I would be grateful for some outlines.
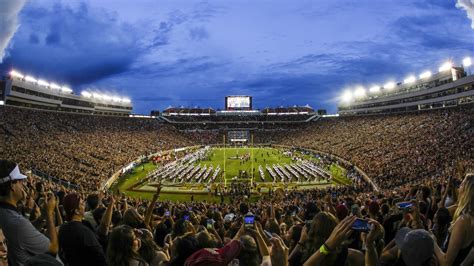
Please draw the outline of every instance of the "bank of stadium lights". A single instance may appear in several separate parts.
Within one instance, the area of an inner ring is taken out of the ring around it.
[[[403,83],[406,84],[414,83],[416,81],[416,77],[414,76],[410,76],[406,78]]]
[[[395,82],[386,82],[388,83],[384,84],[383,88],[386,89],[390,90],[394,89],[396,85]]]
[[[38,86],[42,86],[45,87],[65,93],[71,93],[74,91],[73,90],[66,86],[60,86],[57,84],[52,82],[50,83],[44,80],[38,79],[38,80],[31,76],[26,75],[26,76],[19,72],[15,70],[11,70],[9,73],[11,77],[13,77],[29,82],[37,84]]]
[[[376,93],[380,92],[380,86],[373,86],[369,88],[369,92],[372,93]]]
[[[26,76],[24,77],[25,81],[26,81],[34,83],[38,82],[37,81],[36,79],[30,76]]]
[[[23,79],[24,77],[24,75],[19,72],[18,72],[14,70],[11,70],[9,74],[13,77],[20,78],[18,79]]]
[[[472,61],[470,57],[467,57],[463,59],[462,63],[464,67],[470,67],[472,65]]]
[[[350,90],[346,90],[343,94],[342,97],[342,101],[346,103],[348,103],[352,101],[353,95],[351,91]]]
[[[365,91],[364,87],[359,86],[359,88],[358,86],[354,92],[354,96],[357,98],[361,98],[365,96],[366,94],[366,89]]]
[[[452,62],[448,62],[444,63],[439,69],[438,68],[439,72],[443,72],[446,71],[451,70],[452,66],[453,66]]]
[[[90,98],[112,102],[125,103],[131,103],[131,100],[128,98],[108,95],[95,92],[82,91],[81,94],[82,96],[86,98]]]
[[[49,87],[49,83],[43,80],[38,80],[37,83],[40,87],[41,86]]]
[[[420,80],[421,79],[425,79],[430,78],[432,74],[431,71],[426,71],[422,73],[419,75]]]

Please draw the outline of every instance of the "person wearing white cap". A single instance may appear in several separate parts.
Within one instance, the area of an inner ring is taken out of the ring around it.
[[[40,254],[49,253],[55,256],[58,250],[58,241],[54,221],[54,213],[56,202],[55,195],[46,196],[43,208],[44,214],[43,214],[46,219],[47,231],[48,237],[39,232],[30,222],[17,211],[17,204],[25,198],[24,183],[27,177],[21,173],[17,164],[11,161],[5,160],[0,160],[0,225],[7,241],[8,255],[8,259],[9,265],[24,265],[28,259]]]

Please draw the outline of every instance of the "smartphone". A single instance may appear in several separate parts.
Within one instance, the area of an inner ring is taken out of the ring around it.
[[[253,215],[247,215],[244,217],[244,221],[245,227],[252,228],[254,227],[255,216]]]
[[[293,211],[291,214],[292,217],[295,217],[296,215],[296,211]]]
[[[337,192],[332,192],[332,197],[333,199],[337,198]]]
[[[165,214],[166,217],[169,217],[170,216],[170,212],[168,211],[166,211]]]
[[[354,222],[351,227],[351,229],[358,231],[366,232],[370,231],[372,227],[368,222],[368,221],[363,219],[357,218]]]
[[[397,207],[400,209],[410,209],[412,207],[413,203],[409,202],[399,202],[401,203],[397,203]]]
[[[271,239],[273,237],[271,233],[269,231],[265,230],[264,231],[264,232],[267,237],[267,238]]]
[[[184,215],[184,217],[183,217],[185,221],[189,221],[190,216],[188,215]]]

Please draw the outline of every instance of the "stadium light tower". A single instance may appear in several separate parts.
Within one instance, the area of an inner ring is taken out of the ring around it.
[[[25,81],[32,82],[32,83],[36,83],[38,81],[36,79],[30,76],[25,76]]]
[[[368,90],[372,93],[376,93],[380,92],[380,86],[374,85],[376,86],[373,86]]]
[[[62,88],[61,86],[61,91],[65,93],[71,93],[72,91],[73,90],[67,87],[63,86]]]
[[[357,98],[361,98],[365,96],[366,94],[366,89],[365,91],[364,87],[360,86],[354,91],[354,96]]]
[[[439,72],[443,72],[446,71],[451,70],[452,66],[452,62],[448,62],[444,63],[439,69]]]
[[[50,83],[50,88],[55,90],[59,90],[62,88],[60,86],[54,83]]]
[[[344,103],[348,103],[352,101],[352,96],[353,98],[352,92],[350,90],[346,90],[343,94],[342,96],[342,100]]]
[[[24,75],[19,72],[15,71],[16,70],[11,70],[9,74],[10,74],[11,77],[17,77],[15,78],[23,79],[24,77]]]
[[[406,78],[403,83],[407,84],[414,83],[416,81],[416,77],[414,76],[410,76]]]
[[[420,80],[421,79],[425,79],[430,78],[432,74],[431,71],[426,71],[422,73],[419,75]]]
[[[463,66],[466,67],[470,67],[472,64],[471,58],[469,57],[465,57],[467,58],[464,58],[462,62],[463,62]]]
[[[390,82],[386,83],[383,87],[385,89],[391,90],[395,88],[396,85],[395,82]]]

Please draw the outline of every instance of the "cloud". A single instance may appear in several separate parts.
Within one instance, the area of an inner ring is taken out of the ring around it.
[[[0,64],[5,56],[5,52],[11,40],[19,26],[18,21],[18,15],[20,11],[24,5],[26,1],[24,0],[6,0],[0,2]]]
[[[137,58],[143,51],[138,42],[138,31],[134,26],[121,22],[115,14],[102,9],[92,8],[83,2],[73,8],[61,2],[56,2],[48,7],[38,6],[33,3],[26,5],[21,15],[23,25],[14,38],[15,45],[10,51],[10,56],[6,58],[3,68],[13,67],[25,72],[58,82],[66,82],[70,85],[77,86],[94,82],[110,76],[128,71]]]
[[[189,32],[190,34],[190,38],[195,41],[199,41],[204,40],[209,38],[209,33],[205,28],[201,27],[193,27],[195,28],[191,28]]]
[[[460,9],[464,9],[466,12],[469,19],[471,19],[471,28],[474,29],[474,0],[458,0],[456,4],[456,7]]]

